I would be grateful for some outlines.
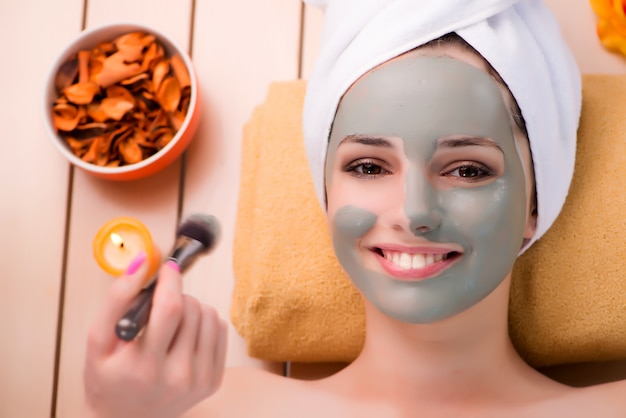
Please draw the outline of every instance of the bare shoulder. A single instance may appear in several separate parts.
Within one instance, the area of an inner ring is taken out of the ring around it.
[[[304,381],[285,377],[261,370],[250,368],[231,368],[226,371],[222,385],[216,393],[185,415],[184,418],[252,417],[256,418],[275,417],[364,416],[391,416],[371,409],[371,405],[363,409],[364,405],[356,406],[332,391],[333,386],[311,381]],[[507,416],[524,417],[545,417],[566,416],[572,418],[626,418],[626,380],[589,387],[565,389],[520,409],[518,414],[510,409]]]
[[[572,390],[568,395],[561,399],[557,404],[559,410],[566,414],[562,416],[579,417],[585,417],[592,416],[598,418],[619,418],[626,417],[626,381],[619,381]]]
[[[306,392],[306,382],[291,379],[259,369],[243,367],[227,368],[221,386],[215,394],[198,405],[187,414],[185,418],[249,417],[282,416],[281,410],[286,407],[285,400],[295,400],[301,398]]]
[[[586,388],[584,390],[589,398],[610,406],[620,409],[622,416],[626,416],[626,380],[622,380],[620,381],[612,382]]]

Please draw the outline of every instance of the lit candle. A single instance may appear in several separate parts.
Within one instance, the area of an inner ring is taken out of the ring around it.
[[[93,249],[95,258],[100,267],[106,272],[115,276],[122,275],[130,263],[141,251],[145,251],[147,259],[150,264],[149,277],[156,271],[159,266],[160,258],[159,252],[153,243],[151,235],[146,226],[137,219],[129,217],[118,217],[106,222],[98,231],[93,241]]]

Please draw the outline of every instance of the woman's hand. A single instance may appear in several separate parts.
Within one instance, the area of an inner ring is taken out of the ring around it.
[[[149,321],[141,335],[129,342],[118,339],[114,330],[116,325],[144,284],[146,270],[142,259],[134,260],[126,275],[116,280],[89,332],[84,380],[86,393],[84,417],[139,418],[141,417],[161,418],[178,416],[198,402],[216,391],[220,385],[224,369],[227,334],[226,326],[213,308],[200,304],[196,299],[182,294],[182,280],[176,264],[168,262],[160,270]]]

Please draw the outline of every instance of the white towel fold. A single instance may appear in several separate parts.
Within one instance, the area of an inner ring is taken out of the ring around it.
[[[566,198],[573,173],[577,130],[581,104],[581,83],[579,70],[571,53],[561,35],[559,26],[547,7],[539,0],[328,0],[309,0],[311,4],[322,5],[326,10],[319,57],[308,83],[303,116],[303,130],[306,149],[318,198],[324,207],[324,165],[330,129],[340,98],[358,78],[377,65],[449,32],[456,32],[486,58],[507,84],[521,108],[529,135],[534,166],[539,214],[536,235],[524,250],[543,235],[556,219]]]

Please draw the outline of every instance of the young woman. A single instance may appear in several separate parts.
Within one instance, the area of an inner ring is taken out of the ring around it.
[[[167,264],[161,271],[150,321],[144,334],[133,343],[121,343],[110,331],[141,286],[145,269],[137,259],[126,278],[116,281],[90,335],[85,376],[85,417],[175,417],[208,397],[195,411],[198,416],[219,417],[554,417],[626,417],[625,381],[577,390],[552,381],[527,365],[514,350],[507,332],[508,293],[513,262],[519,253],[545,232],[560,209],[570,181],[551,178],[571,175],[576,126],[580,104],[563,86],[580,89],[574,72],[555,62],[569,57],[552,57],[552,69],[561,71],[560,98],[542,104],[546,90],[522,91],[505,67],[497,68],[475,46],[481,44],[464,25],[444,36],[424,36],[398,50],[382,45],[388,56],[378,55],[363,72],[334,68],[340,57],[324,72],[324,54],[309,87],[330,86],[310,93],[305,111],[305,132],[311,165],[339,261],[365,299],[367,337],[361,354],[352,364],[330,378],[309,382],[292,380],[255,370],[237,369],[224,371],[225,327],[213,310],[182,294],[177,265]],[[530,0],[511,7],[511,2],[484,1],[463,3],[498,19],[508,12],[546,24],[544,7]],[[377,9],[383,2],[360,1],[367,11],[377,11],[358,21],[342,20],[344,27],[358,27],[358,33],[367,33],[372,22],[389,23],[377,17],[390,9]],[[512,30],[500,19],[490,20],[488,26]],[[358,47],[359,40],[349,36],[346,51]],[[544,154],[555,147],[565,151],[555,160],[554,154]],[[542,84],[541,76],[531,71],[532,82]],[[507,44],[497,37],[487,43]]]

